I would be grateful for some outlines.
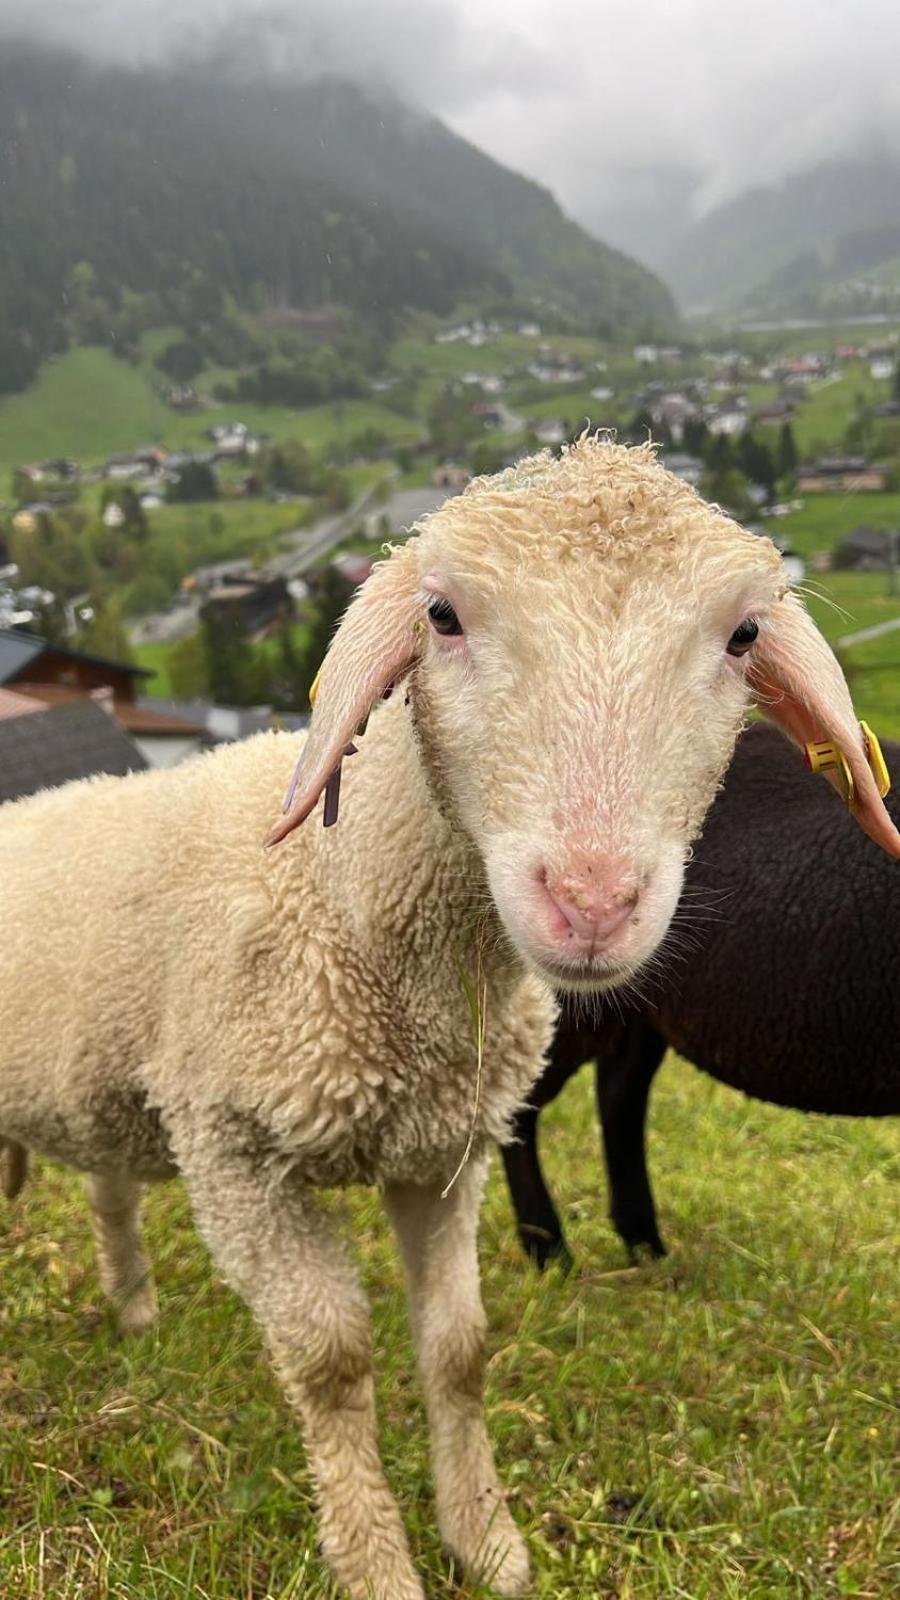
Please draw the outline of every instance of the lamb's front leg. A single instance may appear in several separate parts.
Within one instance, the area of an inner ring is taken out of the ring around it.
[[[368,1307],[339,1243],[308,1191],[291,1179],[269,1182],[254,1173],[250,1160],[215,1155],[202,1144],[179,1157],[199,1227],[223,1273],[251,1307],[260,1322],[285,1391],[302,1419],[308,1463],[318,1489],[321,1546],[334,1572],[354,1600],[423,1600],[423,1590],[413,1567],[399,1511],[386,1482],[378,1455]]]
[[[388,1185],[384,1200],[399,1239],[408,1278],[414,1328],[430,1426],[438,1519],[444,1543],[462,1560],[468,1572],[487,1579],[499,1594],[511,1596],[525,1593],[531,1569],[526,1546],[512,1519],[494,1465],[483,1408],[486,1320],[481,1301],[476,1244],[477,1219],[486,1166],[484,1161],[468,1165],[444,1201],[439,1186]]]

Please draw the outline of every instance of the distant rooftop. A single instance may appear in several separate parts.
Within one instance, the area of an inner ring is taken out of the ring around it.
[[[140,752],[108,713],[94,701],[84,698],[51,709],[0,720],[0,803],[21,798],[43,789],[54,788],[66,782],[99,773],[118,775],[146,768],[147,764]]]
[[[69,661],[86,663],[101,668],[108,668],[136,677],[149,678],[155,675],[152,670],[141,668],[130,663],[112,660],[50,642],[38,636],[12,629],[0,629],[0,683],[8,682],[21,674],[23,669],[44,655],[49,653]]]

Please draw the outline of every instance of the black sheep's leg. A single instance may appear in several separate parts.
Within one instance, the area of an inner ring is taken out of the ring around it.
[[[554,1204],[546,1185],[540,1164],[537,1145],[538,1109],[527,1107],[519,1111],[512,1129],[511,1140],[502,1150],[507,1179],[516,1215],[519,1238],[526,1253],[542,1271],[551,1260],[556,1260],[568,1271],[573,1263]]]
[[[598,1057],[596,1072],[597,1101],[601,1123],[610,1195],[610,1215],[615,1227],[632,1256],[643,1244],[657,1257],[666,1254],[659,1232],[646,1162],[645,1127],[648,1099],[652,1080],[665,1054],[666,1043],[659,1033],[642,1020],[635,1020],[626,1027],[620,1046]]]

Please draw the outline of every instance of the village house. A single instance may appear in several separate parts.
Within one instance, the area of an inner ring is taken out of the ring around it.
[[[471,475],[467,467],[456,462],[446,461],[436,467],[432,473],[431,482],[436,488],[443,488],[451,492],[458,492],[463,489],[470,480]]]
[[[694,487],[699,487],[704,471],[704,464],[701,458],[683,452],[666,452],[664,456],[664,465],[669,471]]]
[[[745,430],[748,424],[748,417],[746,400],[741,397],[720,407],[708,410],[706,414],[707,427],[710,433],[730,437],[737,436]]]
[[[204,730],[137,705],[136,684],[154,676],[149,670],[58,645],[24,631],[0,629],[0,688],[38,702],[45,709],[93,700],[100,703],[138,748],[149,766],[167,766],[199,747]]]
[[[843,570],[870,571],[886,571],[893,565],[900,563],[900,532],[873,527],[861,524],[844,537],[836,546],[832,555],[832,565]]]
[[[210,588],[200,608],[200,616],[203,621],[239,623],[250,635],[260,635],[293,615],[293,604],[285,578],[279,574],[251,574],[237,575],[232,572],[225,575],[220,583]]]
[[[472,406],[472,415],[478,418],[486,428],[498,429],[503,426],[505,419],[505,411],[503,407],[488,401],[479,401]]]
[[[797,476],[797,489],[800,494],[822,493],[873,492],[884,492],[888,484],[888,473],[885,467],[868,463],[864,456],[822,456],[812,463],[799,466]]]
[[[264,442],[264,436],[252,433],[240,420],[227,423],[218,424],[207,432],[214,445],[213,455],[216,459],[253,457],[259,454]]]
[[[12,516],[12,526],[19,532],[32,534],[38,531],[39,522],[42,517],[52,515],[55,507],[48,501],[33,501],[23,506]]]
[[[676,443],[680,443],[683,438],[685,423],[700,417],[700,410],[696,403],[682,392],[675,391],[664,393],[651,401],[648,408],[654,425],[661,429],[667,429]]]
[[[554,447],[566,442],[567,432],[564,421],[557,417],[548,417],[537,420],[533,425],[533,431],[538,442],[542,445],[549,447]]]
[[[789,398],[786,397],[764,403],[755,408],[753,415],[756,422],[763,424],[774,424],[786,422],[795,414],[795,403]]]
[[[44,789],[55,788],[69,781],[99,774],[122,775],[148,766],[140,751],[101,702],[90,697],[57,706],[0,687],[0,804],[20,799]]]

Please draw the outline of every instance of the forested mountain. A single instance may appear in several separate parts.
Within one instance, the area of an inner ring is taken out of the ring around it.
[[[820,164],[786,179],[782,184],[750,190],[717,207],[687,230],[663,259],[663,271],[685,309],[736,307],[748,304],[761,311],[815,310],[816,285],[837,284],[857,273],[869,272],[900,253],[900,164],[887,157],[857,158]]]
[[[638,327],[671,321],[675,310],[666,289],[648,271],[589,237],[564,217],[549,193],[493,162],[437,122],[385,96],[375,99],[352,84],[329,82],[296,86],[234,82],[204,71],[142,71],[98,65],[33,46],[4,44],[0,53],[0,393],[27,384],[42,358],[74,337],[126,337],[131,323],[175,322],[189,331],[197,320],[216,315],[224,295],[249,308],[347,306],[371,328],[384,332],[397,312],[409,307],[448,311],[461,297],[541,295],[590,326]]]

